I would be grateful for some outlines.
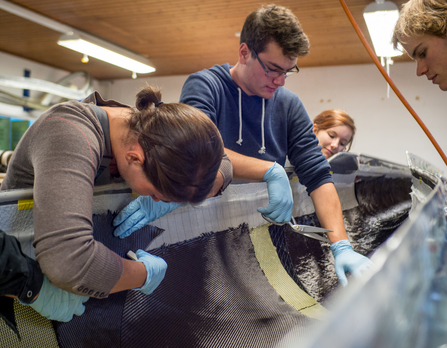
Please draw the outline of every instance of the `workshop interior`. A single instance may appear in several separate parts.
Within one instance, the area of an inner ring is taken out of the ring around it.
[[[358,279],[348,274],[349,286],[341,286],[336,274],[329,240],[323,235],[297,232],[292,225],[270,223],[256,210],[270,203],[266,182],[233,181],[221,195],[178,208],[121,240],[113,235],[113,218],[139,196],[124,182],[95,186],[93,200],[93,237],[124,258],[141,248],[164,259],[169,266],[165,278],[151,295],[130,290],[112,294],[106,299],[89,298],[84,313],[67,322],[51,321],[16,300],[13,305],[18,334],[0,319],[0,347],[257,347],[265,348],[444,347],[447,343],[446,185],[445,174],[447,140],[444,134],[446,100],[444,93],[415,75],[416,63],[401,51],[378,51],[366,16],[385,4],[397,12],[407,0],[285,0],[274,4],[289,8],[297,16],[310,40],[310,55],[298,58],[299,73],[287,79],[285,87],[298,94],[311,118],[327,108],[345,109],[356,121],[357,133],[350,150],[337,153],[327,160],[341,205],[346,232],[354,250],[371,259],[373,266]],[[8,165],[23,134],[48,108],[70,100],[81,100],[97,90],[106,98],[132,104],[140,87],[147,83],[161,87],[164,102],[179,102],[181,87],[189,75],[217,64],[236,64],[240,32],[246,15],[265,3],[254,1],[185,1],[155,2],[43,0],[0,1],[0,184],[7,174]],[[20,241],[22,252],[34,260],[33,188],[0,191],[0,229]],[[297,225],[321,227],[312,200],[289,162],[285,166],[294,201],[292,216]],[[76,40],[89,42],[107,51],[106,59],[68,47]],[[116,55],[135,65],[123,68],[108,60]]]

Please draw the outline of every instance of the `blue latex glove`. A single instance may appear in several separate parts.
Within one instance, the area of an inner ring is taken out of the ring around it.
[[[84,303],[89,299],[89,297],[77,295],[63,290],[50,284],[48,279],[44,274],[44,280],[38,296],[36,300],[30,304],[27,304],[20,301],[23,305],[28,305],[31,307],[43,316],[49,319],[64,322],[70,321],[74,315],[80,316],[84,313],[85,309]]]
[[[173,202],[169,203],[161,201],[156,202],[149,196],[140,196],[131,202],[117,215],[113,221],[113,226],[118,226],[114,231],[114,235],[123,239],[131,234],[135,231],[140,229],[146,225],[182,206],[186,205],[188,203],[177,203]]]
[[[142,262],[146,268],[147,272],[147,275],[145,283],[141,288],[136,288],[132,290],[138,290],[142,292],[147,295],[151,294],[158,286],[164,278],[166,271],[167,267],[167,263],[161,258],[157,256],[149,254],[143,250],[139,249],[136,253],[138,260],[137,262]]]
[[[354,251],[349,241],[347,240],[342,240],[332,244],[330,248],[333,254],[335,261],[335,271],[340,282],[345,287],[348,283],[347,278],[344,272],[350,272],[353,276],[357,278],[361,277],[362,273],[370,268],[373,264],[370,259]]]
[[[293,200],[293,196],[288,177],[283,167],[275,162],[267,171],[264,175],[263,181],[267,182],[267,186],[269,197],[269,204],[264,208],[258,208],[257,211],[274,221],[280,224],[286,223],[290,221],[292,216]]]

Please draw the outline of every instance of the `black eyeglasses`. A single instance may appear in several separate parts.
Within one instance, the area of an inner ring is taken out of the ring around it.
[[[278,70],[268,70],[258,56],[256,52],[252,49],[252,51],[254,55],[259,62],[261,66],[264,70],[265,72],[265,76],[272,78],[277,78],[281,76],[282,75],[286,76],[284,77],[286,78],[294,74],[299,72],[299,69],[297,65],[291,69],[286,71]]]

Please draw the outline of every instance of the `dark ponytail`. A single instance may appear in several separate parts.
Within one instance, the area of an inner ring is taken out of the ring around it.
[[[139,91],[136,96],[136,108],[140,111],[142,111],[148,109],[153,105],[161,101],[161,97],[162,97],[160,90],[154,87],[152,87],[148,85],[147,85]]]
[[[146,86],[137,94],[136,106],[138,111],[134,110],[128,122],[130,131],[136,136],[145,154],[144,171],[148,179],[161,194],[172,201],[198,203],[204,200],[212,189],[224,153],[222,139],[216,126],[202,111],[182,103],[161,103],[161,92],[154,87]]]

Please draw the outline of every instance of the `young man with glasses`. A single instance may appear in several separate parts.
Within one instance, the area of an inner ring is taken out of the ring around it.
[[[303,105],[297,95],[283,87],[288,76],[298,72],[297,57],[306,55],[309,51],[309,42],[298,21],[291,11],[283,7],[269,5],[252,12],[246,19],[241,33],[238,62],[233,66],[226,64],[201,71],[189,76],[183,87],[180,101],[198,108],[206,113],[218,127],[223,138],[227,154],[233,165],[233,178],[266,181],[269,195],[269,204],[258,211],[278,223],[290,221],[292,212],[293,200],[288,178],[283,168],[287,155],[302,184],[306,186],[314,204],[317,216],[323,227],[332,230],[328,235],[332,243],[331,248],[335,258],[336,274],[343,285],[347,284],[345,272],[358,275],[372,264],[369,259],[353,251],[345,231],[341,207],[330,172],[330,167],[322,153],[312,129],[313,125]]]

